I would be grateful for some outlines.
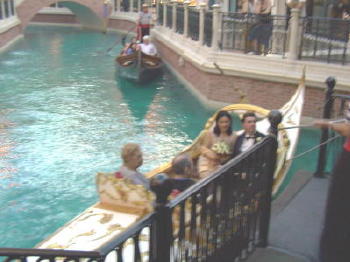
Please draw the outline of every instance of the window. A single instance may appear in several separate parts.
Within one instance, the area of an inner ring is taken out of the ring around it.
[[[5,14],[5,18],[11,17],[10,16],[9,9],[9,5],[8,0],[5,0],[4,3]]]
[[[0,20],[4,19],[3,14],[3,4],[1,0],[0,1]]]
[[[9,0],[10,2],[11,17],[12,16],[16,15],[15,14],[14,1],[14,0]]]

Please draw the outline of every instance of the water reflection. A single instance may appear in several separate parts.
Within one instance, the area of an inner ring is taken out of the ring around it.
[[[143,121],[145,115],[149,109],[149,107],[152,103],[153,99],[157,92],[157,83],[154,82],[146,85],[139,85],[118,77],[117,80],[117,86],[122,94],[123,98],[129,109],[133,117],[138,121]]]
[[[141,143],[146,159],[141,171],[146,172],[164,162],[181,150],[198,134],[208,116],[207,111],[167,72],[162,79],[144,87],[135,86],[115,79],[114,57],[104,54],[96,56],[96,50],[107,50],[116,39],[116,34],[100,34],[75,28],[45,27],[28,27],[24,38],[17,42],[8,52],[0,54],[0,109],[11,108],[16,109],[5,114],[7,121],[1,120],[0,138],[1,146],[1,175],[0,185],[8,190],[0,190],[0,206],[1,210],[0,223],[0,246],[19,247],[32,247],[83,210],[97,201],[95,185],[95,172],[107,172],[115,170],[120,164],[120,148],[127,142]],[[16,63],[21,66],[11,66]]]
[[[4,189],[11,188],[15,186],[20,186],[17,183],[11,182],[18,171],[11,163],[10,161],[15,158],[15,154],[13,153],[14,143],[10,138],[8,130],[9,128],[14,127],[14,123],[8,120],[7,115],[13,110],[7,109],[2,109],[0,112],[0,186]]]

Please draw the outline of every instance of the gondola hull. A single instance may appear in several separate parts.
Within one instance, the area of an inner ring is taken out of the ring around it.
[[[162,75],[163,71],[163,64],[160,58],[146,55],[144,54],[136,53],[131,55],[125,56],[118,56],[116,59],[116,71],[118,76],[139,84],[145,84],[150,82]]]

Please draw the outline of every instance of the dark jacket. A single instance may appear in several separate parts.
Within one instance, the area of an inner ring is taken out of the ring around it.
[[[235,157],[241,153],[242,153],[241,149],[244,137],[245,137],[245,133],[242,134],[238,136],[234,145],[233,152],[233,157]],[[257,138],[261,138],[265,137],[265,135],[257,131],[256,131],[255,135],[255,139],[254,144],[258,143],[257,142]]]

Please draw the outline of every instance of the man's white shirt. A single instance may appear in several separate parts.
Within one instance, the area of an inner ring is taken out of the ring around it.
[[[147,45],[143,43],[141,44],[140,45],[141,51],[147,55],[155,55],[157,54],[157,50],[155,46],[151,43],[147,44]]]
[[[245,152],[246,151],[251,147],[253,146],[255,142],[255,138],[250,138],[247,136],[246,135],[243,139],[241,147],[241,152]]]

